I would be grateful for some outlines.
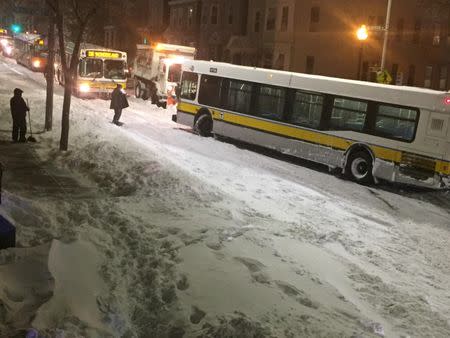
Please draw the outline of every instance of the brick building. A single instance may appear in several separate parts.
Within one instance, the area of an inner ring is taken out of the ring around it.
[[[385,24],[387,1],[381,0],[366,2],[351,0],[339,0],[335,1],[319,0],[250,0],[248,19],[248,34],[243,37],[234,37],[229,46],[232,51],[244,64],[346,78],[357,78],[358,70],[358,61],[361,44],[355,37],[356,30],[362,23],[374,28],[369,34],[369,39],[364,43],[362,51],[362,79],[370,79],[371,71],[379,69],[381,57],[384,33],[377,28],[383,28]],[[436,89],[449,89],[450,55],[450,6],[426,7],[431,3],[418,0],[393,0],[390,34],[386,57],[386,68],[393,76],[397,84],[425,87]]]
[[[189,46],[194,46],[198,48],[200,39],[200,25],[202,5],[202,1],[198,0],[174,0],[169,2],[169,10],[170,14],[168,27],[163,35],[165,41],[169,43],[184,45]]]

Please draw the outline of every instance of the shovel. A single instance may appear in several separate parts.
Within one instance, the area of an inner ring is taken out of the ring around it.
[[[28,111],[29,121],[30,131],[30,135],[27,139],[28,142],[36,143],[38,141],[33,137],[32,130],[31,117],[30,108]],[[28,108],[29,108],[28,98],[27,100],[27,104]]]

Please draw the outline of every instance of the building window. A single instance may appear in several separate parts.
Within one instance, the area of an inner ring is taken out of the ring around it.
[[[192,26],[193,22],[193,15],[194,11],[192,7],[191,6],[188,10],[188,25],[191,26]]]
[[[393,64],[392,67],[391,73],[393,81],[395,85],[397,81],[398,71],[399,65],[397,64]]]
[[[421,28],[422,25],[420,20],[418,19],[416,19],[414,27],[413,38],[413,43],[419,43],[420,40]]]
[[[283,32],[287,31],[288,25],[289,9],[290,8],[286,6],[282,8],[281,28],[282,33]]]
[[[177,14],[177,9],[173,9],[172,18],[171,16],[172,21],[171,19],[171,23],[174,27],[176,25],[176,21],[178,13]]]
[[[229,9],[228,22],[228,24],[231,24],[229,25],[233,24],[233,9],[231,6]]]
[[[310,32],[314,32],[318,30],[316,28],[315,26],[319,23],[320,19],[320,7],[316,6],[311,8],[310,23]]]
[[[275,29],[276,17],[276,9],[274,8],[269,8],[268,11],[267,16],[266,29],[267,31],[271,31]]]
[[[396,39],[397,41],[401,41],[403,37],[404,29],[404,19],[399,19],[397,23],[396,35]]]
[[[415,82],[415,67],[414,65],[410,65],[409,68],[407,84],[409,86],[414,86]]]
[[[308,74],[313,74],[314,72],[314,68],[315,60],[314,56],[307,56],[306,61],[306,68],[305,72]]]
[[[271,50],[265,50],[263,54],[263,60],[262,65],[263,63],[263,68],[271,69],[273,66],[273,51]]]
[[[261,14],[258,10],[255,14],[254,33],[255,32],[259,32],[260,30],[260,26]]]
[[[278,56],[276,63],[276,67],[274,68],[281,70],[285,69],[284,68],[285,59],[285,55],[281,53]]]
[[[429,65],[425,67],[425,76],[424,87],[427,88],[431,88],[432,80],[433,70],[433,66]]]
[[[184,13],[183,8],[179,8],[178,13],[178,25],[180,28],[183,24],[183,19]]]
[[[218,10],[217,6],[212,6],[211,11],[211,24],[215,25],[217,24],[218,16]]]
[[[441,66],[440,68],[440,72],[439,89],[442,90],[447,90],[448,72],[448,67],[446,66]]]
[[[437,46],[440,45],[441,37],[441,26],[439,23],[435,23],[433,26],[433,40],[432,42],[433,46]]]

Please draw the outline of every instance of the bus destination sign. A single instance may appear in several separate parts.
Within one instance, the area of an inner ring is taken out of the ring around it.
[[[88,57],[105,58],[117,59],[122,58],[122,54],[118,52],[107,51],[89,50],[86,52],[86,56]]]

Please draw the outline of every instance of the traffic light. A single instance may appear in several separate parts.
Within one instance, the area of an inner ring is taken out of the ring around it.
[[[11,27],[11,31],[12,29],[13,33],[17,33],[16,34],[21,32],[22,30],[22,26],[18,24],[12,24]]]

